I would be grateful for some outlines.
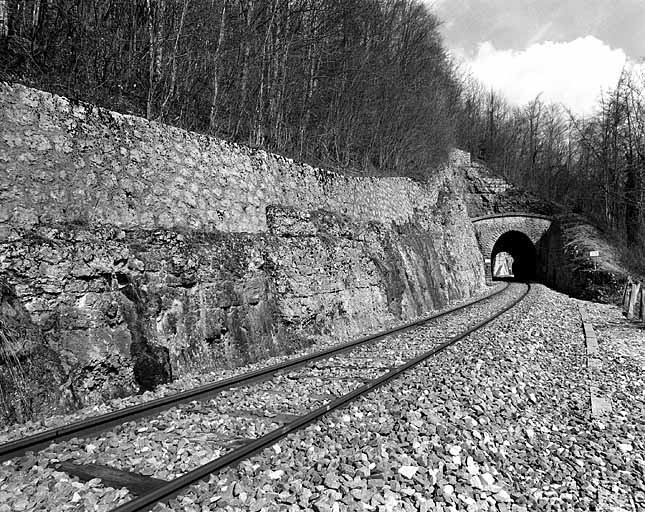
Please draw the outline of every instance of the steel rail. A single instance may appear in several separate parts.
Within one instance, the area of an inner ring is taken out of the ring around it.
[[[296,419],[292,422],[269,433],[227,454],[193,470],[144,495],[138,497],[110,511],[111,512],[138,512],[148,510],[157,503],[171,499],[179,494],[189,486],[207,478],[212,474],[234,465],[256,453],[272,445],[277,441],[291,433],[298,430],[319,419],[330,412],[342,407],[361,396],[379,387],[403,373],[485,326],[520,303],[530,291],[532,285],[525,283],[526,290],[509,304],[491,316],[419,356],[325,405]]]
[[[440,312],[401,325],[394,328],[363,337],[310,354],[287,360],[276,364],[200,386],[178,393],[75,422],[12,441],[0,445],[0,462],[24,455],[27,451],[36,451],[44,448],[53,443],[106,431],[115,426],[144,417],[151,416],[185,402],[204,399],[225,390],[271,378],[275,373],[287,369],[295,369],[315,361],[350,350],[357,346],[382,339],[393,334],[403,332],[491,298],[505,291],[508,287],[508,282],[505,287],[494,291],[482,297],[474,299]]]

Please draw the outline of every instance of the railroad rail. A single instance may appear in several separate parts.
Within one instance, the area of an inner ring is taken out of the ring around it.
[[[213,397],[222,397],[225,392],[238,390],[241,396],[253,393],[244,388],[271,380],[277,389],[287,389],[300,379],[323,379],[331,371],[330,380],[345,379],[355,386],[352,390],[338,396],[334,392],[323,398],[305,399],[307,403],[316,407],[304,413],[282,415],[280,419],[272,421],[270,415],[267,424],[284,424],[252,439],[248,439],[240,446],[209,462],[170,480],[152,479],[137,492],[138,496],[113,510],[113,512],[131,512],[150,509],[155,503],[171,499],[189,486],[270,446],[280,439],[384,384],[491,322],[516,305],[529,293],[530,285],[507,285],[487,295],[441,312],[382,332],[251,372],[198,387],[194,389],[53,429],[21,439],[0,445],[0,460],[6,460],[68,440],[86,439],[91,435],[171,410],[189,402],[212,400],[208,410],[216,414],[230,414],[235,411],[221,412]],[[492,313],[478,311],[476,306],[497,300],[510,290],[512,298]],[[402,346],[392,338],[412,329],[426,330],[417,339]],[[447,325],[451,333],[432,331],[430,325],[443,318],[445,324],[450,324],[453,315],[453,325]],[[470,325],[464,330],[456,313],[464,312],[473,315]]]

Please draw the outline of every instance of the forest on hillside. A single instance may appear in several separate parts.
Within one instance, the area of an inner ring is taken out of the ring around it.
[[[325,167],[359,169],[366,173],[419,175],[443,159],[454,141],[454,122],[460,91],[440,38],[437,18],[418,0],[83,0],[0,0],[0,30],[1,38],[0,79],[22,81],[44,89],[185,128],[268,149]]]
[[[457,132],[459,145],[481,159],[512,182],[545,198],[558,203],[575,212],[591,217],[600,225],[623,238],[634,248],[645,246],[645,74],[637,67],[625,67],[614,89],[602,92],[595,114],[587,117],[576,116],[560,105],[547,104],[538,97],[523,107],[511,107],[501,94],[485,89],[475,81],[463,81],[460,122]]]
[[[467,150],[514,183],[587,216],[633,243],[645,241],[645,77],[626,70],[614,90],[604,92],[596,114],[581,120],[560,106],[545,104],[539,97],[523,107],[512,107],[502,96],[460,73],[450,61],[439,32],[440,21],[421,0],[83,0],[0,0],[0,80],[15,81],[188,129],[263,148],[321,166],[366,175],[403,175],[421,179],[431,173],[455,145]]]

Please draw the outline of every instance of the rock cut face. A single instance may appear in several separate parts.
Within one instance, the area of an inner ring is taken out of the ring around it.
[[[265,235],[134,230],[126,231],[110,228],[67,226],[25,233],[5,249],[3,264],[11,270],[22,296],[11,294],[12,308],[22,308],[22,321],[33,330],[34,345],[49,349],[60,360],[58,377],[64,392],[50,401],[62,409],[95,403],[113,397],[149,390],[178,376],[199,369],[234,366],[293,351],[322,338],[346,339],[412,318],[445,305],[450,300],[474,293],[483,277],[475,247],[469,260],[462,256],[474,239],[470,222],[465,215],[455,215],[446,198],[445,210],[430,231],[412,223],[392,231],[377,223],[361,223],[327,212],[308,212],[274,206],[269,213],[271,232]]]

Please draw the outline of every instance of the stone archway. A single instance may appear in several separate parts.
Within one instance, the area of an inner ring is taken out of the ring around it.
[[[553,219],[544,215],[521,213],[507,213],[471,218],[486,267],[492,278],[495,273],[495,259],[498,254],[506,253],[509,257],[506,267],[513,267],[514,270],[507,273],[507,278],[514,278],[519,268],[519,279],[533,279],[542,272],[540,258],[536,248],[551,226]]]

